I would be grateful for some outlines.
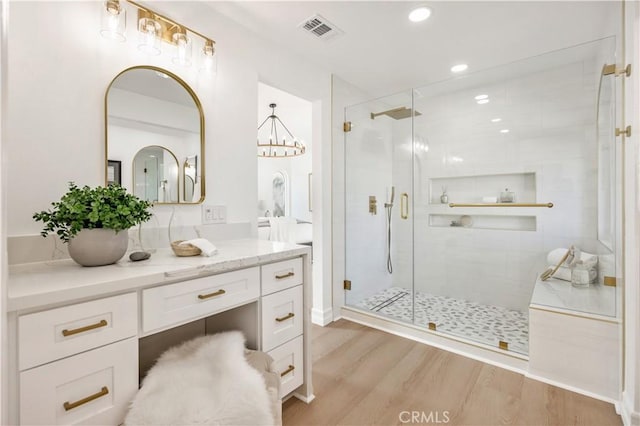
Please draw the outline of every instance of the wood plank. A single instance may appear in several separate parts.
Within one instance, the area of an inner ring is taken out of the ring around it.
[[[316,399],[309,405],[291,397],[283,406],[283,425],[393,425],[442,423],[457,425],[621,425],[621,419],[610,404],[526,378],[519,374],[345,320],[339,320],[323,328],[316,326],[312,328],[313,374]],[[406,423],[416,411],[420,421]]]

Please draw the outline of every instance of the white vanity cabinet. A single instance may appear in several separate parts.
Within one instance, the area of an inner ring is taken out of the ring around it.
[[[204,320],[243,329],[254,346],[272,355],[282,379],[281,397],[295,396],[307,402],[312,401],[310,342],[309,338],[311,300],[310,275],[310,251],[308,247],[257,240],[236,240],[216,244],[220,253],[213,257],[177,258],[168,250],[160,250],[147,262],[134,263],[124,260],[115,265],[86,269],[70,261],[63,261],[13,266],[10,271],[8,309],[13,352],[10,356],[11,385],[9,415],[12,424],[120,424],[138,388],[139,349],[143,338],[153,335],[154,341],[164,341],[166,333],[181,326]]]
[[[137,293],[121,295],[44,311],[18,317],[18,342],[19,386],[20,390],[19,409],[21,424],[116,424],[124,417],[128,403],[138,389],[137,376]]]
[[[262,266],[262,348],[274,359],[276,370],[280,372],[281,378],[281,396],[285,396],[303,383],[304,362],[303,357],[304,304],[302,270],[302,258],[297,258],[289,260]]]

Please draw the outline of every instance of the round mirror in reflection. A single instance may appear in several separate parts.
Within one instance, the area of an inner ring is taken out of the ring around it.
[[[144,200],[154,203],[177,203],[179,198],[179,187],[178,183],[179,169],[177,159],[173,153],[164,147],[158,146],[147,146],[138,151],[134,157],[133,162],[133,194]]]
[[[114,78],[106,93],[106,122],[107,184],[118,183],[133,193],[155,203],[198,203],[204,201],[204,119],[200,103],[192,89],[181,79],[167,70],[150,66],[140,66],[127,69]],[[118,165],[116,174],[114,165]]]

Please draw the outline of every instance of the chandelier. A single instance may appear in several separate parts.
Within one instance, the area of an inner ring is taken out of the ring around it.
[[[304,154],[306,149],[305,145],[292,135],[288,129],[275,114],[276,103],[272,103],[268,105],[272,110],[271,114],[260,124],[258,128],[257,151],[258,157],[289,157],[298,156]],[[281,140],[278,135],[278,128],[280,125],[285,131],[280,130]],[[270,125],[265,126],[269,121]],[[260,131],[264,126],[265,130]]]

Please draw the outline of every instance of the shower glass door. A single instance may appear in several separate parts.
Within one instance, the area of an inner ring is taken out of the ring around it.
[[[620,78],[615,78],[616,39],[607,38],[534,57],[346,108],[345,119],[353,124],[345,136],[345,211],[346,279],[351,281],[351,290],[346,292],[346,305],[411,323],[445,336],[519,356],[529,354],[529,309],[611,318],[620,318],[620,286],[614,286],[621,273],[621,210],[621,144],[616,142],[615,132]],[[568,251],[574,262],[562,260]],[[558,265],[552,277],[544,278]]]
[[[345,278],[351,282],[351,290],[345,291],[346,305],[356,307],[404,321],[413,322],[413,122],[412,91],[402,93],[349,107],[345,111],[345,122],[351,122],[351,131],[345,133],[345,258]]]

